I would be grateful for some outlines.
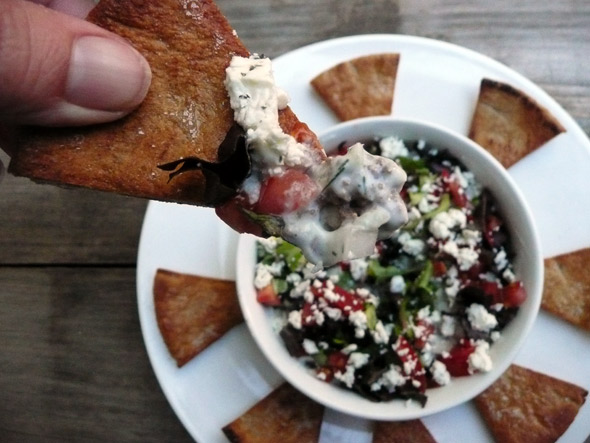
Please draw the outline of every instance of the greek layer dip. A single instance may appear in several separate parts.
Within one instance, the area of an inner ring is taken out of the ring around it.
[[[409,214],[409,222],[391,238],[377,242],[372,255],[366,258],[342,262],[330,268],[315,273],[299,249],[281,239],[269,238],[258,243],[255,279],[258,301],[277,310],[277,330],[291,355],[301,360],[317,378],[340,385],[374,401],[402,399],[426,403],[426,389],[447,385],[455,378],[491,370],[490,346],[501,337],[503,328],[512,320],[526,297],[526,291],[514,275],[510,237],[493,198],[455,158],[422,142],[404,142],[392,136],[366,144],[370,153],[396,160],[409,174],[401,193]]]
[[[406,179],[406,173],[390,158],[372,155],[359,144],[351,147],[345,155],[326,159],[325,153],[283,132],[279,124],[278,111],[287,106],[288,98],[274,83],[271,60],[254,55],[249,58],[234,57],[226,72],[226,84],[235,120],[246,132],[246,141],[252,163],[252,172],[242,185],[238,195],[234,200],[249,217],[263,227],[265,234],[277,235],[300,247],[308,260],[319,267],[332,265],[343,260],[371,255],[376,240],[390,237],[400,226],[407,222],[407,212],[399,193]]]

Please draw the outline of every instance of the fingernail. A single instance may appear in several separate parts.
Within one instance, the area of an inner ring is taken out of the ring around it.
[[[72,50],[65,93],[66,100],[75,105],[85,108],[112,112],[123,111],[128,111],[139,105],[147,93],[151,80],[151,73],[148,63],[135,49],[123,42],[102,37],[86,36],[77,39],[74,44]]]

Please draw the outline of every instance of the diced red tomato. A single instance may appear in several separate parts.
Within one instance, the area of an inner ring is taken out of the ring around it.
[[[314,315],[313,308],[314,310],[314,304],[307,302],[303,304],[302,311],[302,322],[303,326],[312,326],[316,325],[316,321]]]
[[[262,304],[268,306],[279,306],[281,302],[280,298],[274,288],[272,283],[261,289],[257,289],[257,301]]]
[[[364,307],[364,302],[362,298],[354,293],[347,291],[341,287],[336,285],[332,289],[327,289],[325,281],[321,288],[312,288],[312,291],[317,298],[324,298],[331,307],[340,309],[345,316],[347,316],[352,312],[362,310]],[[330,290],[338,296],[338,300],[333,300],[325,297],[325,292]]]
[[[395,350],[404,364],[404,368],[407,366],[411,368],[410,372],[405,374],[407,376],[412,380],[416,380],[419,384],[418,388],[420,392],[425,392],[427,386],[427,382],[424,368],[423,367],[416,351],[405,337],[400,336],[397,341],[395,346]]]
[[[438,260],[434,260],[433,263],[433,272],[434,276],[439,277],[444,276],[447,272],[447,268],[446,264],[442,261]]]
[[[270,214],[279,215],[285,213],[291,212],[305,206],[316,197],[319,192],[318,186],[308,175],[301,171],[294,169],[290,169],[279,175],[269,177],[262,185],[259,200],[256,206],[256,212],[264,214]]]
[[[348,360],[348,356],[342,352],[338,351],[330,354],[328,357],[327,365],[335,372],[338,371],[345,371]]]
[[[515,307],[519,306],[526,300],[527,296],[526,290],[521,281],[516,281],[518,282],[513,282],[506,286],[502,291],[503,295],[503,301],[505,306],[511,307]]]
[[[449,353],[449,356],[440,359],[441,362],[445,364],[447,369],[451,376],[457,377],[470,375],[469,370],[468,357],[474,352],[475,348],[471,343],[465,340],[461,340],[459,344],[454,347]]]
[[[503,303],[503,292],[498,284],[494,282],[484,280],[479,283],[480,288],[484,291],[484,293],[491,297],[493,301],[491,302],[494,304],[499,303]]]
[[[414,347],[419,350],[423,349],[427,342],[429,338],[434,332],[434,325],[431,323],[421,319],[416,322],[417,327],[420,332],[419,336],[416,337],[414,341]]]
[[[334,376],[334,372],[331,368],[327,367],[321,367],[317,369],[316,368],[316,373],[319,379],[328,383],[329,383],[333,380]]]
[[[448,181],[448,188],[451,195],[451,200],[457,207],[462,208],[466,206],[468,201],[466,196],[463,191],[460,185],[455,181]]]
[[[238,196],[215,208],[216,215],[234,230],[240,233],[250,233],[259,236],[263,236],[263,231],[260,225],[254,222],[251,218],[246,215],[242,209],[245,205],[243,197]]]

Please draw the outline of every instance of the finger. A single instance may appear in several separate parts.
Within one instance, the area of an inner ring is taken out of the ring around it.
[[[73,16],[81,18],[85,18],[92,9],[97,5],[93,0],[27,0],[41,5],[42,5],[54,10]]]
[[[147,92],[151,79],[151,74],[148,64],[142,56],[121,38],[85,21],[63,14],[24,0],[1,0],[0,5],[1,30],[0,37],[0,117],[6,122],[57,126],[70,125],[83,125],[110,121],[121,117],[137,107]]]

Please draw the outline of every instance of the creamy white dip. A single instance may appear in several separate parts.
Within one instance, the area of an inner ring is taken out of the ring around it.
[[[399,193],[406,179],[406,174],[393,160],[367,153],[360,144],[351,147],[346,155],[324,158],[317,150],[284,133],[279,124],[279,110],[287,106],[288,97],[274,82],[271,60],[253,55],[248,58],[234,56],[226,72],[226,85],[235,120],[246,132],[247,143],[253,164],[252,173],[245,181],[241,188],[252,205],[258,201],[262,184],[269,177],[283,174],[287,169],[295,168],[304,171],[318,186],[321,191],[317,197],[305,207],[281,215],[283,227],[280,235],[286,240],[300,247],[308,260],[319,266],[329,266],[340,261],[371,255],[377,240],[389,237],[401,226],[407,222],[407,212]]]

